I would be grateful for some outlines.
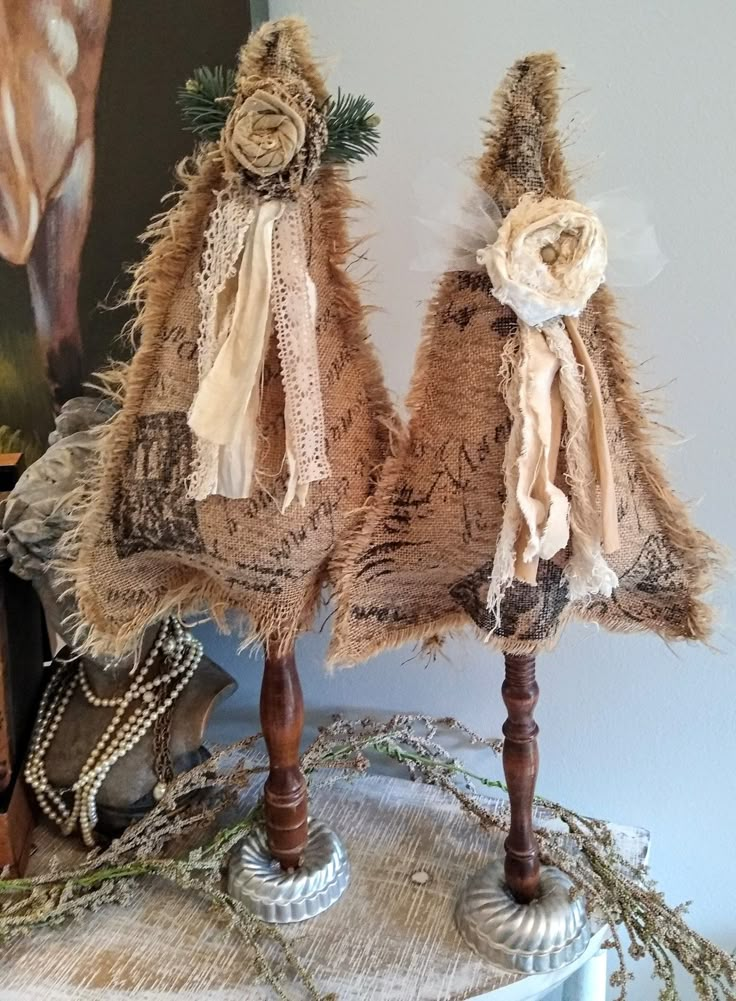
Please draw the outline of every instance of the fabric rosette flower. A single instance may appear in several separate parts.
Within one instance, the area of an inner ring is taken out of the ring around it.
[[[296,110],[275,94],[258,89],[234,111],[227,124],[227,141],[231,153],[245,170],[260,177],[267,177],[286,169],[297,153],[302,149],[305,139],[305,123]]]
[[[326,115],[316,106],[315,98],[300,81],[282,82],[262,79],[258,81],[244,81],[228,117],[222,135],[222,150],[230,170],[241,175],[247,187],[257,195],[268,198],[294,198],[304,183],[318,169],[327,141]]]
[[[540,199],[525,194],[503,220],[494,243],[478,251],[477,261],[487,269],[496,299],[512,308],[518,317],[532,327],[540,327],[556,316],[578,316],[604,279],[607,262],[607,243],[604,228],[595,213],[585,206],[574,201],[548,197]]]

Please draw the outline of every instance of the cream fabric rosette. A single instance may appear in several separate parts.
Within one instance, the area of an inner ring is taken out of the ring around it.
[[[304,145],[306,133],[305,123],[296,110],[275,94],[259,89],[246,99],[238,109],[234,110],[226,128],[226,141],[233,156],[247,171],[261,177],[267,177],[285,170]]]
[[[488,605],[498,622],[504,590],[515,578],[535,585],[539,559],[551,559],[571,542],[571,554],[564,571],[573,600],[599,593],[609,596],[619,582],[602,555],[616,550],[619,544],[614,484],[604,422],[601,391],[593,363],[574,320],[604,280],[607,258],[607,236],[595,212],[575,201],[524,195],[501,223],[495,241],[477,252],[477,261],[487,269],[495,299],[514,310],[519,320],[518,336],[504,348],[504,392],[514,420],[505,458],[506,505],[489,587]],[[563,422],[567,431],[564,445],[567,492],[556,484],[558,459],[562,446]]]
[[[540,326],[557,316],[578,316],[604,279],[607,260],[607,244],[605,232],[598,218],[590,209],[574,201],[551,198],[536,199],[526,194],[502,222],[495,244],[478,251],[478,262],[486,267],[493,286],[493,293],[498,301],[511,307],[520,319],[534,327]]]

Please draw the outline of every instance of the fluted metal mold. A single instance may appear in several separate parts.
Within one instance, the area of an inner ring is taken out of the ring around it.
[[[457,928],[465,942],[483,957],[504,970],[527,974],[545,973],[562,968],[577,959],[585,950],[590,940],[591,932],[582,897],[570,897],[572,884],[568,877],[554,867],[541,867],[539,896],[528,905],[518,904],[505,885],[503,859],[494,861],[470,878],[458,902],[455,915]]]
[[[266,922],[280,924],[299,922],[317,916],[337,901],[348,885],[350,873],[349,861],[344,846],[334,831],[321,821],[309,819],[308,840],[302,865],[297,869],[285,873],[273,859],[268,849],[265,828],[260,826],[252,831],[233,851],[228,870],[228,890],[231,895],[245,904],[252,913]]]

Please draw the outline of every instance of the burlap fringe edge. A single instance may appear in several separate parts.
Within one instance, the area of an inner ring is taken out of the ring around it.
[[[714,611],[700,599],[712,589],[713,579],[725,563],[725,553],[704,533],[692,525],[687,506],[670,490],[663,467],[654,450],[658,430],[636,394],[633,368],[625,349],[624,325],[617,319],[612,293],[602,287],[592,301],[597,313],[597,330],[606,338],[606,355],[615,383],[615,403],[658,520],[682,555],[689,572],[689,612],[685,635],[663,626],[656,631],[666,641],[687,639],[706,643],[713,627]],[[601,617],[593,602],[569,604],[560,617],[555,631],[543,640],[524,640],[487,634],[472,624],[465,612],[445,615],[428,623],[393,627],[386,631],[376,627],[377,638],[362,645],[355,660],[345,661],[349,644],[342,636],[349,634],[350,569],[371,538],[379,513],[377,497],[372,497],[358,532],[342,549],[336,599],[338,608],[333,639],[328,655],[329,668],[345,667],[409,642],[424,642],[456,629],[476,628],[490,648],[511,654],[534,654],[554,649],[564,626],[572,619],[600,623]],[[523,189],[498,165],[504,126],[513,111],[512,96],[523,63],[535,73],[535,90],[544,124],[543,151],[543,173],[549,193],[559,197],[571,197],[572,191],[560,144],[557,122],[559,106],[559,61],[553,53],[532,54],[512,67],[494,96],[483,151],[477,169],[480,185],[497,193],[497,200],[515,205]],[[444,286],[453,276],[440,276],[427,311],[416,356],[417,360],[406,402],[410,416],[421,407]],[[403,451],[408,447],[410,427],[403,430],[383,471],[383,483],[393,483],[400,473]],[[607,620],[603,626],[619,633],[651,632],[650,624],[621,619],[614,628]]]
[[[256,622],[237,609],[231,610],[219,584],[212,578],[203,583],[203,575],[170,593],[153,616],[146,614],[116,625],[107,617],[98,602],[89,576],[95,544],[107,521],[122,464],[128,461],[128,443],[159,344],[172,296],[201,237],[206,216],[224,173],[217,147],[209,145],[192,160],[184,161],[177,173],[183,187],[173,208],[155,219],[142,238],[151,244],[149,253],[135,269],[127,301],[139,313],[129,331],[134,343],[140,335],[136,366],[118,366],[100,375],[98,389],[127,404],[100,431],[100,462],[75,492],[74,504],[78,512],[77,526],[61,542],[56,566],[79,597],[79,616],[73,627],[80,642],[80,653],[120,656],[135,648],[148,626],[168,614],[184,615],[204,613],[213,619],[222,632],[236,631],[243,638],[240,649],[276,638],[277,649],[284,653],[313,620],[321,591],[321,581],[305,598],[302,615],[295,622],[275,613]],[[347,236],[346,214],[361,204],[352,194],[342,166],[324,166],[320,176],[321,238],[329,242],[332,289],[342,316],[343,335],[358,348],[352,362],[360,367],[369,406],[375,416],[378,436],[386,450],[396,425],[396,417],[385,389],[376,350],[369,339],[365,320],[372,307],[362,304],[356,284],[343,267],[361,241]],[[334,563],[328,562],[323,576],[334,579]],[[353,525],[362,521],[362,509],[353,513]],[[166,561],[165,554],[150,557]]]

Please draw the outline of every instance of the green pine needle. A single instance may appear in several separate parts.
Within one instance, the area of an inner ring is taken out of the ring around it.
[[[328,99],[326,111],[328,134],[328,143],[322,159],[327,162],[358,162],[369,156],[377,154],[380,136],[378,129],[380,118],[375,114],[373,103],[361,95],[356,96],[342,93],[338,88],[337,97]]]
[[[328,134],[328,142],[322,158],[324,162],[345,163],[358,162],[377,153],[380,138],[378,128],[380,120],[374,111],[372,102],[362,95],[356,96],[343,93],[338,89],[336,98],[329,98],[325,106]],[[218,66],[213,69],[208,67],[200,67],[178,92],[177,97],[186,129],[206,141],[216,140],[224,127],[233,97],[236,76],[233,70]]]
[[[191,78],[178,90],[177,99],[185,124],[185,128],[205,140],[214,140],[218,138],[227,118],[234,92],[236,75],[234,70],[218,66],[213,69],[205,66],[195,69]]]

